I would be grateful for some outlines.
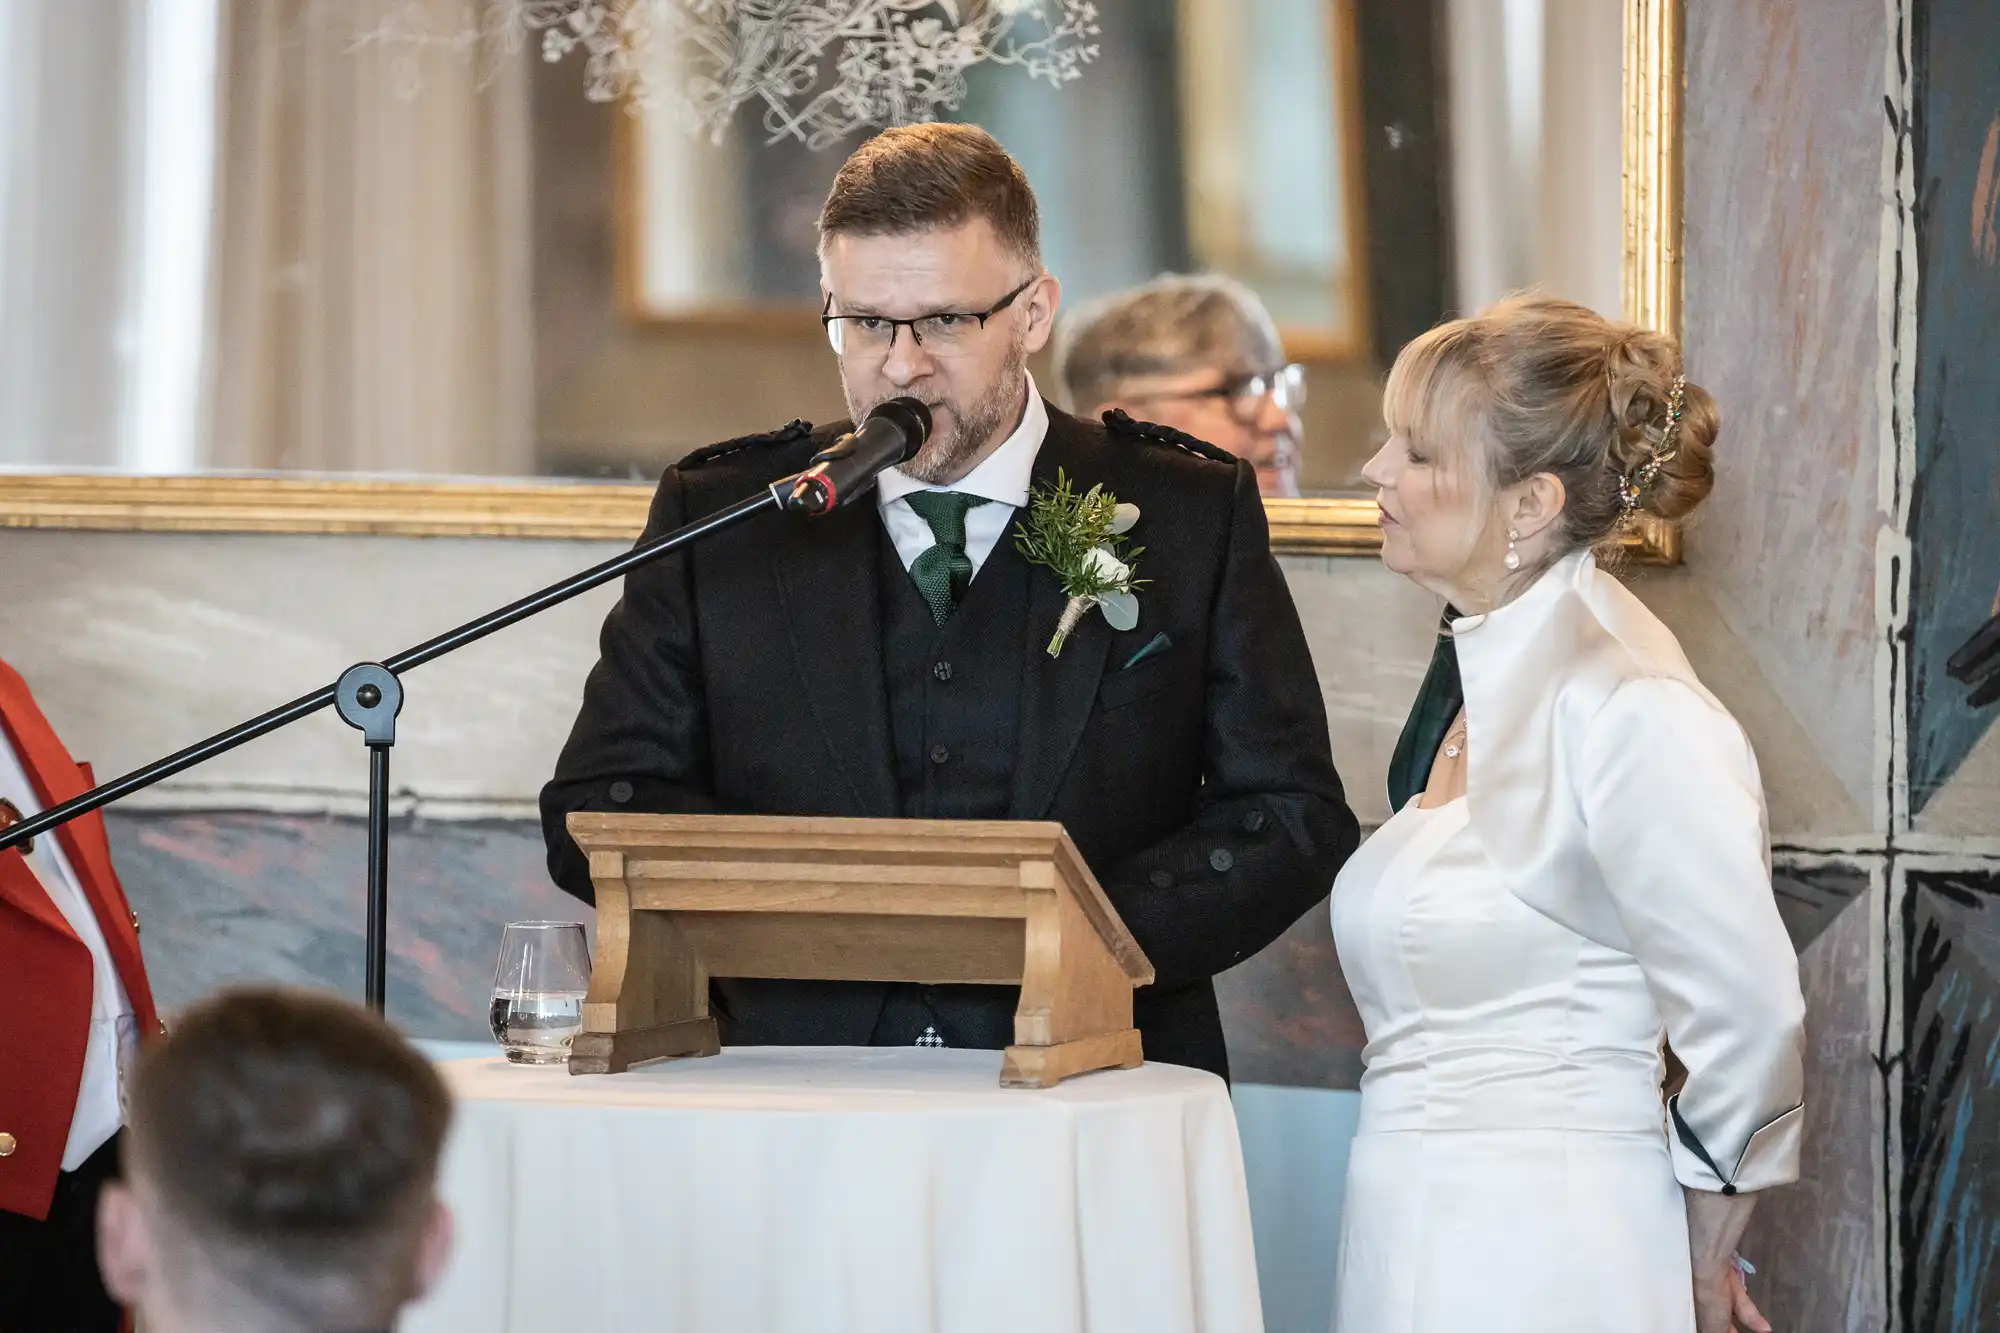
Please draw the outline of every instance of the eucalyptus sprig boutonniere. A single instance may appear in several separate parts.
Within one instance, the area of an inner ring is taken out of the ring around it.
[[[1032,496],[1026,520],[1017,527],[1017,548],[1030,563],[1046,566],[1055,573],[1069,599],[1047,649],[1051,658],[1059,655],[1069,635],[1091,607],[1098,606],[1113,629],[1123,631],[1136,627],[1139,609],[1134,591],[1147,581],[1136,578],[1134,562],[1144,547],[1127,548],[1123,535],[1140,519],[1137,506],[1121,503],[1098,484],[1079,495],[1059,468],[1054,487],[1040,486]]]

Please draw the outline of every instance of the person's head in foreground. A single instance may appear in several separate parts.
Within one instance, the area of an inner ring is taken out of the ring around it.
[[[1057,372],[1072,408],[1093,417],[1114,409],[1185,432],[1250,461],[1265,496],[1296,496],[1304,370],[1286,362],[1276,326],[1256,295],[1240,283],[1222,276],[1165,276],[1089,304],[1070,318],[1057,345]]]
[[[885,400],[907,395],[923,401],[932,414],[934,433],[902,471],[929,484],[948,484],[962,478],[1013,431],[1025,404],[1027,358],[1048,343],[1060,297],[1059,283],[1042,268],[1038,206],[1020,165],[984,130],[965,124],[920,124],[887,130],[860,147],[837,172],[819,219],[824,322],[838,361],[847,405],[855,422]]]
[[[1573,302],[1532,294],[1506,298],[1479,316],[1440,325],[1405,346],[1390,371],[1383,408],[1390,438],[1362,471],[1381,503],[1384,563],[1472,615],[1504,604],[1565,555],[1603,543],[1639,514],[1679,520],[1699,505],[1713,487],[1712,448],[1720,422],[1716,404],[1703,388],[1681,377],[1679,347],[1666,335],[1611,321]]]
[[[277,988],[226,992],[186,1013],[170,1036],[148,1049],[133,1078],[123,1185],[108,1185],[99,1212],[101,1262],[109,1291],[137,1311],[146,1333],[355,1333],[392,1327],[402,1306],[429,1290],[443,1269],[450,1245],[450,1216],[436,1194],[439,1155],[451,1113],[449,1095],[428,1062],[374,1014],[332,997]]]

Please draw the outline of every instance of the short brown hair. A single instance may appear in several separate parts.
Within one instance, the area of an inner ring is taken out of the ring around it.
[[[1266,372],[1278,369],[1284,359],[1281,337],[1261,300],[1245,284],[1221,275],[1166,275],[1090,303],[1064,322],[1055,355],[1055,371],[1074,411],[1086,411],[1116,398],[1121,388],[1134,378],[1212,368],[1230,372]]]
[[[1384,395],[1384,419],[1392,432],[1472,465],[1474,480],[1484,487],[1505,488],[1544,472],[1561,479],[1566,493],[1558,549],[1591,547],[1616,534],[1621,519],[1619,480],[1643,464],[1663,438],[1673,380],[1681,373],[1681,348],[1665,334],[1614,321],[1571,301],[1530,293],[1507,297],[1480,315],[1439,325],[1402,348],[1391,371]],[[1715,479],[1711,453],[1720,428],[1720,410],[1705,389],[1689,380],[1674,453],[1639,497],[1638,509],[1670,520],[1685,517],[1709,495]]]
[[[821,239],[836,235],[883,236],[953,228],[978,218],[986,220],[1009,250],[1038,269],[1041,264],[1039,209],[1021,165],[987,132],[972,124],[926,123],[887,129],[864,143],[838,170],[818,218]]]
[[[276,988],[245,988],[224,993],[186,1012],[169,1037],[147,1048],[132,1081],[128,1158],[134,1181],[148,1186],[189,1257],[260,1303],[282,1310],[302,1325],[355,1316],[386,1322],[408,1296],[418,1240],[430,1214],[441,1147],[451,1115],[450,1096],[430,1063],[374,1014],[330,996]]]

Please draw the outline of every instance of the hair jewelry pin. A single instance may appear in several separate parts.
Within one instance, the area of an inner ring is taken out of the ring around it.
[[[1665,423],[1659,440],[1646,459],[1629,473],[1620,470],[1617,474],[1620,517],[1621,522],[1630,520],[1637,510],[1642,496],[1655,480],[1662,467],[1677,456],[1685,389],[1685,375],[1676,375],[1669,390]]]

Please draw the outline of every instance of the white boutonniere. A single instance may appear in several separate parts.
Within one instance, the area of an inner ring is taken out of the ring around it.
[[[1090,607],[1098,607],[1113,630],[1126,631],[1137,626],[1138,605],[1134,590],[1146,582],[1136,577],[1135,560],[1144,548],[1127,546],[1124,537],[1140,519],[1137,506],[1120,503],[1099,484],[1078,495],[1059,468],[1054,487],[1039,488],[1031,498],[1027,519],[1017,527],[1017,549],[1033,564],[1044,565],[1054,571],[1069,599],[1047,649],[1050,656],[1059,656],[1067,638]]]

